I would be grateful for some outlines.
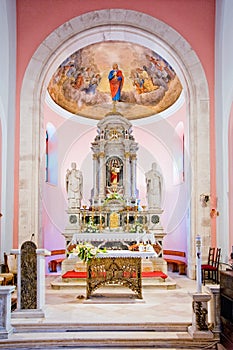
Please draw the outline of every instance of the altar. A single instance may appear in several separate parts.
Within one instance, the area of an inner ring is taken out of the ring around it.
[[[105,285],[115,284],[119,284],[126,287],[130,288],[134,292],[135,292],[138,298],[142,300],[142,273],[141,262],[142,258],[150,258],[156,255],[154,252],[141,252],[119,251],[109,251],[106,253],[98,253],[98,255],[87,263],[86,295],[86,298],[89,299],[92,293],[98,288]]]
[[[141,297],[141,274],[142,270],[151,272],[160,271],[167,274],[167,265],[163,257],[163,239],[165,235],[161,221],[163,211],[161,207],[163,178],[158,169],[157,165],[153,162],[151,170],[145,173],[146,195],[146,202],[142,204],[137,186],[137,157],[138,145],[133,135],[132,125],[129,120],[115,110],[114,110],[98,122],[96,136],[91,144],[91,149],[93,153],[93,187],[90,194],[89,205],[83,203],[83,188],[85,180],[74,162],[71,165],[71,170],[67,169],[66,180],[68,203],[68,222],[63,234],[66,241],[67,257],[62,264],[62,276],[68,271],[82,272],[83,266],[82,261],[68,259],[77,244],[90,242],[95,248],[105,248],[112,253],[106,257],[95,258],[88,264],[87,279],[88,296],[97,288],[103,284],[117,282],[126,285],[137,293],[138,297]],[[137,252],[140,244],[151,245],[153,252]],[[119,250],[123,252],[121,257]]]

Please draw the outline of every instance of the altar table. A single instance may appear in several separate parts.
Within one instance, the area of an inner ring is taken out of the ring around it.
[[[87,264],[86,296],[87,300],[90,297],[93,291],[102,286],[112,284],[119,284],[129,288],[134,291],[139,299],[142,299],[141,264],[141,258],[148,258],[156,256],[155,252],[133,252],[125,250],[119,251],[109,251],[106,253],[99,253],[96,257],[91,259]]]

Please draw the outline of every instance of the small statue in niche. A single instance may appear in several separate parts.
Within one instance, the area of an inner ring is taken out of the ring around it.
[[[82,172],[76,168],[76,163],[74,162],[72,163],[71,164],[71,170],[67,169],[66,178],[66,186],[68,201],[68,208],[80,208],[81,206],[82,195],[83,189],[83,179]]]
[[[111,185],[116,185],[120,182],[119,181],[120,165],[118,160],[117,159],[113,159],[110,166],[110,177]]]
[[[152,165],[152,169],[150,170],[145,174],[147,187],[147,195],[148,209],[161,208],[161,204],[162,186],[162,176],[157,169],[157,164],[154,162]]]

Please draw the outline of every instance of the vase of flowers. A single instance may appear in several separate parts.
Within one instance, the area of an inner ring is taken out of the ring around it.
[[[93,258],[99,253],[104,253],[107,251],[106,248],[98,248],[94,247],[91,243],[83,243],[85,244],[79,243],[81,244],[77,244],[75,248],[72,251],[73,255],[75,255],[79,257],[83,262],[87,262],[91,260]]]

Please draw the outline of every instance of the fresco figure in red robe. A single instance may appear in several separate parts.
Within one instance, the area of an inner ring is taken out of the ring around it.
[[[108,77],[110,85],[111,94],[113,102],[114,101],[120,101],[121,97],[121,92],[124,82],[124,77],[121,70],[118,69],[118,64],[114,63],[112,68],[113,68],[109,73]]]

